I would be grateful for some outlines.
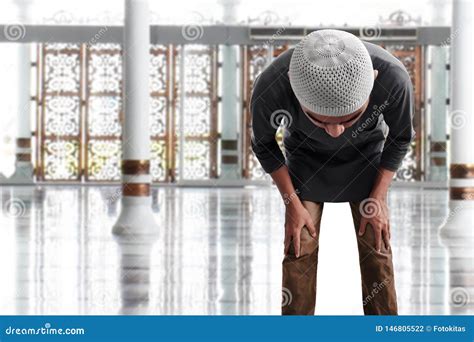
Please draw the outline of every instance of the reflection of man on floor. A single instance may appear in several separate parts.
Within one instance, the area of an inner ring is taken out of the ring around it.
[[[290,298],[282,309],[282,314],[314,314],[316,293],[316,278],[320,221],[324,202],[350,202],[355,227],[358,232],[357,236],[362,280],[364,314],[398,314],[390,240],[390,227],[386,199],[388,189],[394,174],[406,153],[414,134],[412,126],[412,87],[410,78],[402,63],[382,48],[373,44],[363,42],[353,35],[343,31],[333,30],[321,30],[309,34],[293,49],[286,51],[268,66],[256,80],[251,99],[252,124],[253,128],[252,147],[263,168],[272,176],[286,204],[285,227],[285,257],[283,261],[283,289]],[[281,123],[285,127],[284,134],[285,158],[275,139],[275,134]]]

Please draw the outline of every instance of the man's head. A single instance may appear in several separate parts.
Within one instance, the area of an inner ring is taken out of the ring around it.
[[[370,55],[360,39],[348,32],[336,30],[321,30],[309,33],[295,48],[291,60],[289,70],[289,75],[291,86],[303,110],[315,125],[325,129],[330,136],[336,137],[343,133],[345,128],[349,127],[360,117],[367,107],[377,72],[373,68]]]

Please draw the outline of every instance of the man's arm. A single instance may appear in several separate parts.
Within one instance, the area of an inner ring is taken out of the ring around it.
[[[365,203],[365,207],[360,208],[361,214],[361,221],[359,229],[359,235],[363,236],[366,230],[366,226],[370,223],[374,230],[375,240],[375,248],[380,252],[383,240],[388,249],[390,237],[390,233],[389,214],[386,200],[389,187],[396,172],[407,152],[410,144],[414,137],[413,122],[413,90],[411,81],[407,81],[399,93],[392,97],[394,103],[388,111],[382,115],[389,128],[389,133],[385,143],[377,176],[372,187],[371,193]],[[376,211],[375,216],[372,210]]]
[[[284,247],[285,254],[287,254],[292,241],[294,248],[296,257],[299,257],[300,249],[300,237],[301,229],[305,226],[307,227],[312,237],[316,238],[316,229],[313,221],[310,215],[299,199],[293,185],[286,164],[270,174],[277,187],[282,197],[286,207],[285,218],[285,234]]]
[[[389,187],[395,174],[395,172],[380,167],[376,178],[373,185],[371,193],[369,197],[379,199],[385,199],[387,195]]]
[[[391,104],[387,111],[383,111],[384,120],[388,126],[389,132],[385,142],[380,162],[380,166],[387,170],[395,172],[399,167],[409,148],[409,147],[415,136],[415,132],[413,128],[413,111],[414,107],[413,98],[413,87],[410,79],[406,74],[407,79],[397,93],[389,97],[388,100]]]
[[[315,227],[310,215],[304,207],[296,193],[287,168],[283,154],[276,140],[275,135],[278,127],[274,116],[284,109],[282,105],[279,101],[279,95],[275,89],[266,84],[266,80],[260,75],[255,82],[251,100],[250,107],[252,118],[252,132],[251,143],[253,151],[265,171],[270,174],[278,188],[282,197],[286,207],[285,214],[285,254],[287,254],[292,241],[293,243],[296,257],[299,257],[300,249],[300,234],[301,230],[304,226],[308,227],[310,233],[314,238],[316,235]]]
[[[281,150],[275,138],[275,136],[278,126],[274,119],[274,114],[277,110],[281,110],[282,106],[279,102],[278,95],[272,87],[267,84],[267,80],[261,74],[255,81],[250,102],[250,108],[252,125],[251,146],[253,151],[265,172],[270,174],[285,164],[285,159]]]

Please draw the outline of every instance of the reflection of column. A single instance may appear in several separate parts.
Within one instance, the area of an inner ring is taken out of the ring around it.
[[[239,179],[241,175],[239,166],[240,164],[239,158],[240,154],[238,150],[239,128],[237,109],[238,104],[237,85],[238,76],[237,57],[238,51],[236,46],[225,45],[221,46],[222,56],[222,117],[221,138],[221,179]],[[223,22],[227,24],[235,22],[235,14],[238,1],[230,0],[221,0],[220,2],[223,7]]]
[[[427,260],[426,268],[427,278],[427,284],[424,295],[426,296],[428,308],[422,314],[439,315],[443,315],[446,311],[446,304],[444,301],[444,294],[448,286],[447,282],[449,271],[446,266],[446,254],[445,249],[438,239],[438,228],[439,220],[445,217],[448,212],[448,200],[443,193],[435,197],[427,195],[422,195],[424,203],[421,206],[423,214],[427,221],[426,227],[427,227],[428,240],[424,244],[426,249],[423,255]],[[411,207],[415,208],[415,204]]]
[[[15,258],[16,264],[16,298],[15,302],[16,306],[15,313],[20,315],[31,314],[30,308],[31,300],[33,300],[30,290],[33,282],[30,278],[30,272],[31,266],[29,258],[32,254],[30,250],[31,246],[31,239],[30,235],[32,226],[31,215],[33,213],[32,206],[34,199],[34,194],[36,190],[29,187],[12,187],[10,199],[5,207],[9,216],[15,220],[14,226],[17,246]]]
[[[32,261],[32,280],[34,285],[33,288],[33,298],[46,298],[45,292],[46,294],[45,255],[45,246],[46,240],[45,233],[47,225],[46,220],[48,216],[46,209],[48,205],[46,195],[46,190],[37,186],[35,196],[36,209],[34,213],[34,221],[32,238],[33,247],[32,252],[35,256]],[[45,314],[45,307],[47,304],[44,299],[35,303],[35,307],[32,311],[32,314]]]
[[[150,271],[150,260],[152,247],[156,239],[150,239],[149,235],[135,236],[137,235],[125,235],[116,239],[120,247],[120,273],[121,307],[118,314],[149,314]]]
[[[208,270],[207,275],[208,279],[207,298],[208,304],[206,314],[209,315],[214,315],[219,314],[218,305],[220,291],[218,282],[219,254],[220,249],[219,242],[219,234],[221,227],[221,223],[219,217],[219,205],[217,196],[209,196],[209,217],[216,221],[215,224],[209,224],[207,246],[208,244],[208,258],[207,262],[208,266]]]
[[[452,82],[451,141],[450,152],[451,156],[450,175],[450,212],[446,221],[440,231],[442,243],[448,249],[450,272],[450,295],[451,313],[458,314],[471,312],[474,302],[474,290],[472,274],[474,274],[473,252],[474,236],[474,153],[473,147],[474,143],[474,123],[472,107],[472,83],[473,73],[472,62],[473,58],[472,13],[472,2],[468,0],[453,0],[453,6],[451,66],[452,70]]]
[[[238,207],[232,202],[227,204],[221,191],[218,191],[218,198],[219,201],[218,206],[219,210],[218,225],[220,231],[218,235],[220,239],[219,244],[218,256],[220,291],[220,310],[219,314],[228,315],[232,315],[239,314],[237,306],[239,300],[238,296],[240,279],[238,271],[239,265],[238,247],[239,243],[235,237],[239,231],[235,220],[239,217],[238,212]]]
[[[174,242],[182,243],[178,230],[182,230],[184,217],[183,212],[183,195],[181,189],[173,188],[168,188],[164,197],[173,199],[166,202],[161,210],[165,210],[164,222],[167,222],[168,226],[174,229],[165,229],[163,233],[161,249],[163,258],[160,266],[162,269],[162,278],[160,281],[161,288],[156,290],[160,294],[157,305],[159,305],[157,313],[166,315],[175,314],[181,308],[176,304],[178,301],[175,289],[176,284],[182,285],[179,280],[182,270],[182,260],[175,257],[180,255],[179,250]],[[174,228],[179,226],[179,229]]]
[[[151,208],[150,185],[151,179],[150,172],[149,93],[149,45],[150,37],[148,0],[125,0],[124,52],[124,79],[125,83],[124,106],[125,111],[122,150],[123,148],[122,175],[123,187],[122,210],[118,220],[113,229],[114,234],[131,234],[139,232],[154,232],[156,225]]]
[[[30,44],[26,43],[18,43],[18,102],[17,125],[16,154],[15,171],[9,179],[7,183],[19,183],[24,184],[33,183],[33,172],[31,142],[31,118],[30,105],[31,101],[30,86],[30,75],[31,71],[30,58]],[[19,19],[22,24],[28,21],[28,11],[31,1],[26,0],[16,1],[19,8]]]
[[[249,197],[246,193],[241,202],[238,205],[236,214],[236,229],[238,233],[238,242],[237,244],[239,252],[238,257],[239,262],[238,269],[239,291],[238,289],[239,303],[239,315],[250,315],[250,305],[252,301],[252,270],[253,272],[252,263],[253,259],[252,246],[252,236],[251,234],[252,230],[248,221],[243,220],[245,216],[244,212],[249,208]],[[269,247],[266,252],[270,251]],[[267,241],[271,241],[269,237]]]
[[[226,191],[219,191],[217,207],[219,247],[217,260],[219,267],[220,296],[219,300],[220,304],[220,310],[219,314],[237,314],[242,315],[249,314],[249,308],[251,300],[251,288],[252,272],[251,229],[247,226],[243,216],[243,210],[246,201],[245,197],[241,203],[229,200],[235,198],[232,194]]]
[[[429,180],[434,181],[443,181],[447,180],[446,139],[447,134],[446,129],[446,120],[447,106],[446,102],[448,93],[447,74],[446,66],[447,64],[446,47],[442,46],[434,46],[429,48],[431,53],[430,72],[430,96],[429,100],[430,116],[430,139],[429,154],[430,158],[429,163]]]

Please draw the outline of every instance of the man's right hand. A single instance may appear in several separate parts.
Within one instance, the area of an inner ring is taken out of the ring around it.
[[[285,221],[285,236],[284,247],[285,255],[287,255],[291,244],[293,242],[295,252],[295,256],[298,258],[300,254],[300,236],[302,228],[306,226],[309,232],[313,238],[316,238],[316,231],[315,226],[310,215],[297,195],[298,191],[294,187],[291,180],[287,166],[283,164],[283,166],[272,172],[271,177],[277,186],[286,206]]]
[[[287,256],[291,243],[293,243],[293,245],[296,257],[298,258],[300,254],[300,236],[302,228],[306,226],[309,232],[313,238],[316,238],[316,229],[313,221],[309,213],[298,198],[296,198],[286,205],[285,222],[285,237],[284,244],[285,246],[284,251]]]

